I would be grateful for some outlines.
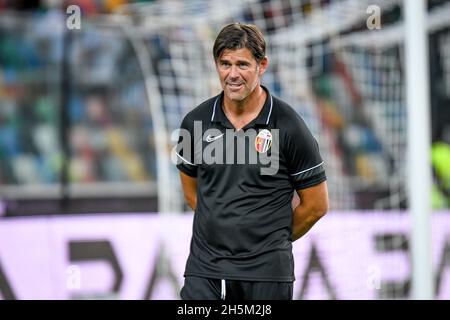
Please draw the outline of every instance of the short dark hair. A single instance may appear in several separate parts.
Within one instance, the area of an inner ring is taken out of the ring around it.
[[[259,63],[265,56],[266,43],[261,31],[253,24],[232,23],[227,25],[221,30],[216,39],[213,48],[213,52],[214,60],[217,61],[225,49],[233,49],[231,50],[246,48],[250,50],[255,60]]]

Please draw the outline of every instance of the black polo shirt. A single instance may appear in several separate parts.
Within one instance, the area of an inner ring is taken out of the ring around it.
[[[294,281],[294,264],[292,252],[292,211],[291,203],[294,189],[302,189],[316,185],[326,180],[325,173],[317,142],[302,119],[289,105],[273,96],[263,87],[267,94],[264,106],[257,118],[237,132],[224,114],[222,107],[223,93],[206,101],[187,114],[180,127],[191,136],[180,136],[177,148],[178,169],[190,176],[197,178],[197,207],[194,217],[192,238],[189,257],[186,265],[185,276],[196,276],[221,279],[259,281]]]

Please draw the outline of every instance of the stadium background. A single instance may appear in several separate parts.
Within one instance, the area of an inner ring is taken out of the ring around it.
[[[276,95],[288,101],[305,120],[320,144],[327,171],[331,211],[305,238],[295,243],[296,271],[295,299],[375,299],[410,298],[411,265],[410,248],[411,219],[408,210],[406,159],[407,117],[405,92],[404,23],[404,1],[299,0],[159,1],[91,0],[69,1],[0,1],[0,297],[6,299],[68,299],[91,298],[136,299],[176,299],[188,250],[192,215],[183,202],[176,169],[171,161],[174,131],[189,110],[221,89],[213,65],[211,49],[216,34],[225,23],[236,21],[256,23],[266,35],[270,68],[261,81]],[[450,299],[450,211],[450,1],[427,0],[432,140],[431,154],[433,174],[433,262],[436,298]],[[81,10],[79,27],[71,28],[75,11],[65,11],[72,4]],[[380,13],[380,21],[371,18],[376,10]]]

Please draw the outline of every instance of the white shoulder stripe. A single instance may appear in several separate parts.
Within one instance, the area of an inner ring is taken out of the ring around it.
[[[219,96],[218,96],[215,101],[214,104],[212,116],[210,121],[213,121],[214,119],[216,109],[216,105],[219,98]]]
[[[291,176],[295,176],[311,170],[316,168],[322,165],[324,162],[322,161],[321,163],[315,166],[305,170],[299,172],[294,174],[291,174]]]
[[[175,152],[177,156],[181,159],[186,163],[190,165],[196,166],[198,166],[190,162],[176,152]]]
[[[266,123],[267,126],[268,123],[271,115],[273,104],[272,94],[271,96],[269,92],[270,98],[271,100],[270,109]]]

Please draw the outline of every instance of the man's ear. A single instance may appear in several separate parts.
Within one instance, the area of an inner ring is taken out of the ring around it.
[[[259,64],[259,76],[262,76],[264,74],[268,67],[269,63],[268,57],[266,55],[261,61]]]

